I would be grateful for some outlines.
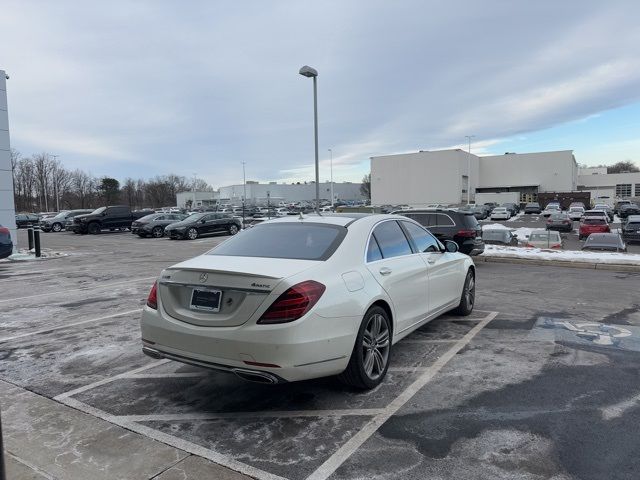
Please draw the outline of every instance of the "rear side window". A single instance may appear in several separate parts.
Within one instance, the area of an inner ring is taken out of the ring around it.
[[[404,255],[408,255],[413,253],[410,245],[404,233],[396,221],[386,221],[374,228],[373,234],[377,241],[384,258],[390,258]]]
[[[435,214],[434,215],[434,219],[431,225],[440,227],[455,226],[455,222],[448,215],[444,214],[437,213]],[[475,219],[476,218],[471,215],[469,216],[471,217]]]
[[[462,217],[462,222],[465,227],[471,229],[477,229],[479,228],[479,224],[475,216],[471,215],[460,215],[461,219]]]
[[[402,223],[416,246],[419,252],[439,252],[440,248],[437,240],[428,232],[424,229],[413,223],[403,221]]]
[[[402,215],[413,220],[417,222],[425,227],[429,227],[433,214],[425,213],[407,213]]]
[[[376,240],[373,234],[370,239],[369,244],[367,250],[367,262],[371,262],[379,260],[383,258],[380,249]]]
[[[309,223],[265,223],[243,231],[222,243],[207,254],[212,255],[275,258],[313,260],[326,260],[335,252],[347,233],[347,229],[341,226]]]

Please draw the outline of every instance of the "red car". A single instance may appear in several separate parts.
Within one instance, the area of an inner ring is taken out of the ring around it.
[[[585,217],[580,225],[579,232],[579,239],[581,240],[586,238],[592,233],[610,233],[610,228],[608,222],[604,218],[592,217]]]

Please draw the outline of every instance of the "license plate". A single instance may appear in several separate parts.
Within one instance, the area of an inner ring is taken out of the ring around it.
[[[219,310],[222,293],[220,290],[204,289],[193,289],[190,306],[191,309],[212,312],[218,312]]]

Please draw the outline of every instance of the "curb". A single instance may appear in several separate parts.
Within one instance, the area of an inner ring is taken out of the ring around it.
[[[640,272],[640,265],[618,264],[600,263],[580,262],[576,262],[552,260],[542,260],[519,258],[493,256],[489,257],[477,256],[473,258],[474,262],[518,264],[540,266],[547,266],[564,267],[582,269],[609,270],[610,271],[623,271]]]

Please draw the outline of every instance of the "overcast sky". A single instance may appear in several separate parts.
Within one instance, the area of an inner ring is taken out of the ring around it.
[[[296,73],[306,63],[318,69],[321,179],[329,179],[329,147],[334,151],[334,180],[358,182],[369,169],[369,156],[464,146],[464,135],[476,135],[472,150],[478,154],[573,149],[579,163],[598,163],[629,159],[640,162],[640,1],[387,1],[171,1],[89,2],[5,0],[0,4],[0,65],[11,77],[7,84],[12,147],[27,155],[44,151],[57,155],[68,168],[83,168],[96,175],[144,177],[170,173],[201,177],[216,186],[242,182],[242,162],[246,162],[247,180],[311,180],[313,176],[313,126],[312,81]]]

